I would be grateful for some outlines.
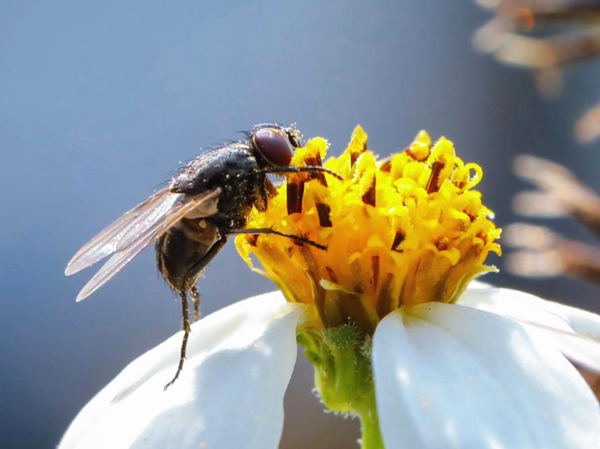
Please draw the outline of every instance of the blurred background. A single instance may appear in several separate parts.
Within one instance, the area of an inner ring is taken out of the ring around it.
[[[169,5],[154,1],[111,2],[24,2],[8,0],[0,5],[0,302],[0,448],[37,448],[54,446],[81,407],[132,360],[180,329],[180,304],[156,274],[153,250],[148,250],[101,290],[79,305],[74,299],[94,270],[67,279],[62,273],[68,260],[94,234],[152,193],[182,161],[194,157],[202,147],[239,136],[235,133],[263,121],[296,122],[305,137],[324,136],[331,142],[330,154],[340,154],[358,122],[370,135],[370,148],[383,156],[402,149],[424,127],[436,138],[444,134],[456,143],[461,158],[483,165],[485,176],[481,186],[486,204],[495,210],[500,227],[518,219],[511,210],[511,197],[527,186],[511,173],[514,156],[526,152],[562,162],[598,191],[600,187],[598,173],[599,143],[580,146],[572,136],[571,125],[600,95],[598,65],[580,66],[566,72],[564,94],[551,103],[539,97],[529,72],[504,66],[474,50],[471,36],[492,14],[472,2],[320,1],[179,2]],[[281,448],[357,447],[358,422],[327,415],[312,393],[312,367],[301,357],[286,397],[286,422]],[[221,253],[200,281],[204,315],[243,298],[273,289],[268,281],[249,271],[231,244]],[[600,312],[600,302],[595,287],[563,277],[541,281],[518,278],[504,271],[484,279],[491,283],[525,290]],[[591,242],[581,225],[563,219],[552,227],[565,236]],[[502,268],[502,260],[494,256],[490,261]]]

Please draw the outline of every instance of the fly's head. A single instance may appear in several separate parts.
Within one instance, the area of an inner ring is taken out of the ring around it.
[[[273,167],[288,167],[292,160],[296,148],[300,147],[300,132],[293,126],[285,127],[275,123],[257,124],[252,130],[250,134],[250,138],[253,148],[267,164]]]

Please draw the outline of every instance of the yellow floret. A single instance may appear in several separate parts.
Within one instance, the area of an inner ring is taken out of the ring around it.
[[[456,156],[453,143],[443,137],[432,145],[429,135],[422,130],[406,150],[380,162],[367,148],[367,134],[358,125],[347,148],[339,158],[330,158],[322,165],[342,176],[343,181],[327,175],[307,173],[289,175],[265,212],[253,211],[247,228],[269,228],[307,238],[328,248],[324,250],[276,235],[240,236],[235,240],[238,251],[251,267],[250,255],[254,254],[265,270],[264,274],[274,281],[289,301],[315,305],[322,326],[331,327],[351,323],[368,333],[373,332],[379,320],[396,308],[430,301],[453,302],[474,276],[495,269],[483,265],[489,252],[501,253],[496,241],[501,232],[490,219],[494,214],[481,203],[481,194],[473,189],[482,178],[482,169],[474,163],[465,164]],[[320,165],[327,149],[327,141],[316,137],[297,151],[292,162],[294,166]]]

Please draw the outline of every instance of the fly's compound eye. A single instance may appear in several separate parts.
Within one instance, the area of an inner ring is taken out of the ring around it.
[[[288,135],[283,131],[278,129],[265,127],[267,128],[261,128],[255,131],[252,137],[254,144],[261,154],[268,162],[274,166],[288,166],[291,162],[294,152],[294,147]]]

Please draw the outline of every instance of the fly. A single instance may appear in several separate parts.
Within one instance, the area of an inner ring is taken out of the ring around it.
[[[241,140],[209,150],[192,160],[171,180],[170,184],[115,221],[93,238],[76,253],[66,267],[65,274],[70,275],[90,266],[110,255],[112,256],[83,288],[77,297],[77,301],[83,300],[107,282],[151,243],[155,243],[158,270],[172,289],[179,295],[181,300],[184,332],[177,372],[165,389],[174,383],[182,372],[190,330],[188,294],[194,304],[194,320],[199,318],[200,296],[195,283],[201,273],[225,245],[228,236],[235,234],[276,234],[326,251],[326,247],[301,236],[279,232],[271,228],[261,229],[246,229],[247,218],[254,207],[260,211],[266,210],[269,198],[275,194],[275,189],[267,174],[282,175],[301,172],[325,172],[340,179],[337,174],[321,166],[294,167],[290,165],[295,149],[300,146],[298,131],[293,127],[284,127],[274,123],[258,124]]]

